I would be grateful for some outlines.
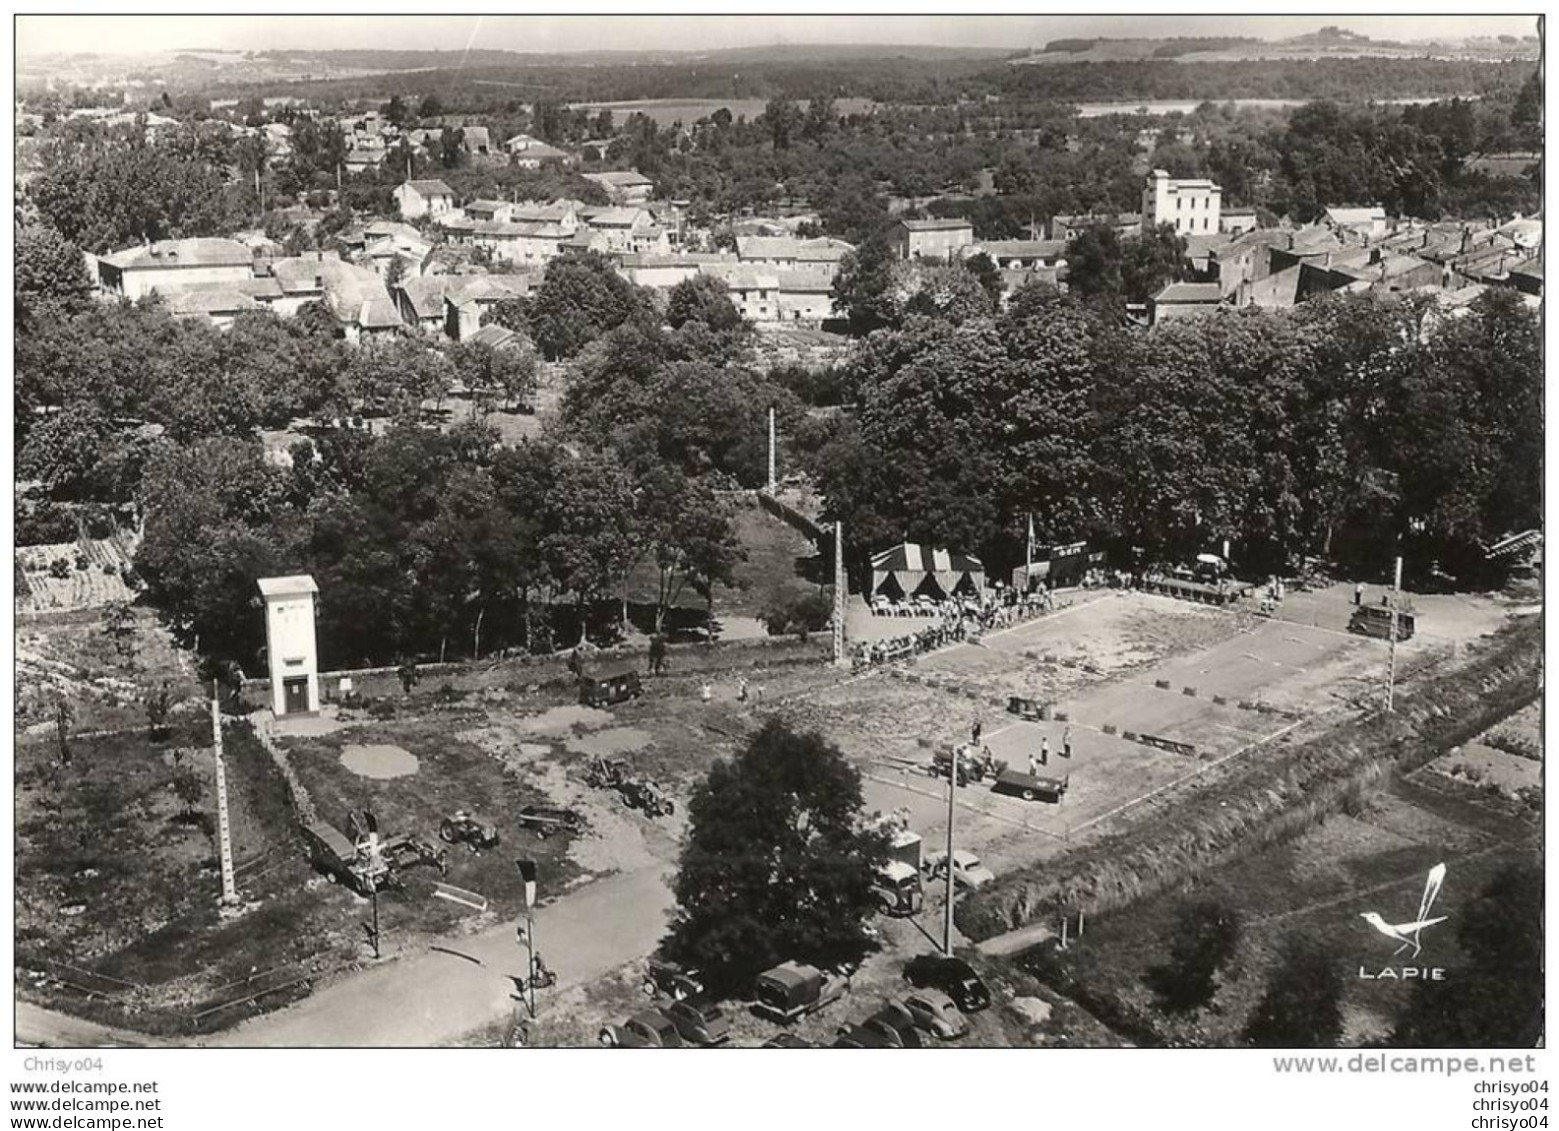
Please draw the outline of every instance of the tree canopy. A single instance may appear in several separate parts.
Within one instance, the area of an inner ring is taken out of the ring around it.
[[[771,718],[733,760],[718,760],[694,790],[689,805],[689,827],[674,886],[678,907],[661,949],[668,957],[701,969],[709,989],[717,993],[745,993],[756,975],[783,961],[794,960],[829,967],[862,959],[874,946],[863,927],[877,906],[871,891],[874,869],[887,859],[885,837],[862,829],[860,774],[838,749],[816,733],[799,733]]]

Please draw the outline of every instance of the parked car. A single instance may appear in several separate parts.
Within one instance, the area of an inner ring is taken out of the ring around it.
[[[684,1042],[694,1046],[711,1047],[726,1043],[730,1038],[728,1019],[718,1005],[706,998],[690,998],[675,1001],[661,1010],[673,1023]]]
[[[942,1040],[954,1040],[966,1035],[969,1024],[958,1010],[954,1001],[944,991],[928,988],[909,995],[902,999],[903,1006],[913,1017],[920,1028]]]
[[[685,968],[676,963],[652,957],[648,960],[644,982],[645,991],[652,997],[658,994],[664,994],[675,1000],[697,997],[705,992],[697,970]]]
[[[953,855],[954,866],[953,870],[955,885],[975,890],[995,880],[995,874],[986,867],[975,853],[957,848]],[[944,877],[946,872],[946,852],[937,852],[926,857],[924,866],[930,879],[935,880]]]
[[[906,981],[917,988],[936,988],[946,993],[963,1013],[972,1012],[988,1007],[992,1002],[988,987],[968,963],[962,959],[937,955],[921,955],[906,964],[903,975]]]
[[[835,1040],[830,1047],[837,1048],[873,1048],[877,1049],[903,1047],[892,1043],[891,1039],[878,1029],[862,1025],[846,1024],[840,1028]]]
[[[634,670],[580,678],[580,702],[586,706],[603,707],[638,698],[643,693],[639,675]]]
[[[645,1010],[630,1017],[618,1025],[607,1025],[600,1031],[599,1040],[602,1046],[624,1048],[675,1048],[685,1046],[676,1025],[665,1013],[658,1010]]]
[[[890,1001],[863,1022],[865,1028],[876,1030],[887,1039],[892,1048],[921,1048],[923,1044],[915,1018],[905,1007],[897,1002]]]
[[[821,1047],[814,1043],[787,1032],[781,1032],[763,1043],[762,1048],[814,1048]]]

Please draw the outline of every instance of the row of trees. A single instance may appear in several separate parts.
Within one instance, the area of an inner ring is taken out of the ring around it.
[[[665,468],[638,477],[607,451],[572,454],[558,443],[536,442],[502,449],[490,429],[463,424],[445,432],[404,424],[379,437],[347,428],[294,444],[290,468],[266,460],[258,443],[226,437],[159,447],[150,454],[139,491],[146,532],[135,563],[152,601],[181,637],[209,656],[233,660],[248,668],[259,664],[264,633],[254,585],[259,576],[311,572],[321,585],[320,638],[324,662],[347,667],[406,656],[476,655],[509,646],[550,652],[565,601],[581,638],[589,622],[639,563],[653,563],[659,578],[654,612],[657,628],[688,586],[704,595],[712,613],[715,585],[731,583],[742,552],[732,536],[728,511],[707,485]]]
[[[844,521],[858,563],[866,551],[907,538],[980,552],[992,567],[1021,560],[1026,515],[1032,514],[1041,539],[1091,538],[1112,544],[1141,562],[1173,560],[1231,540],[1242,563],[1259,570],[1290,568],[1309,553],[1383,565],[1404,536],[1418,567],[1437,559],[1453,574],[1475,572],[1485,542],[1540,523],[1542,357],[1538,323],[1513,292],[1489,292],[1461,318],[1440,318],[1429,300],[1416,297],[1332,297],[1280,312],[1252,309],[1135,332],[1076,298],[1031,285],[996,317],[915,316],[866,340],[850,370],[859,412],[812,457],[831,518]]]

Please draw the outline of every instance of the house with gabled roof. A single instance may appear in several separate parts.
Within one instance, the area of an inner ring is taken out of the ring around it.
[[[653,192],[654,181],[635,170],[582,174],[585,178],[601,187],[615,204],[636,204],[645,202]]]
[[[890,231],[889,241],[899,259],[921,258],[951,260],[958,257],[964,248],[973,243],[973,225],[966,219],[902,219],[896,222]]]
[[[219,237],[154,241],[97,258],[97,286],[104,295],[136,300],[154,292],[166,295],[197,284],[242,282],[254,277],[255,252],[241,243]]]
[[[392,193],[401,216],[408,219],[414,219],[426,216],[436,217],[454,211],[454,191],[441,180],[433,179],[410,180],[397,187]]]
[[[445,312],[445,334],[454,341],[465,341],[480,329],[485,315],[499,302],[518,297],[528,297],[540,280],[540,275],[479,275],[450,277],[444,296]]]

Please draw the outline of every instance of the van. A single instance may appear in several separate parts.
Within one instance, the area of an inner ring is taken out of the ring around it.
[[[634,671],[623,671],[619,673],[580,677],[580,701],[584,706],[603,707],[638,698],[642,695],[642,687],[638,673]]]
[[[1391,636],[1392,610],[1385,605],[1364,605],[1355,609],[1349,619],[1348,632],[1389,640]],[[1411,639],[1415,633],[1416,619],[1414,613],[1398,610],[1397,615],[1397,638],[1399,642]]]

